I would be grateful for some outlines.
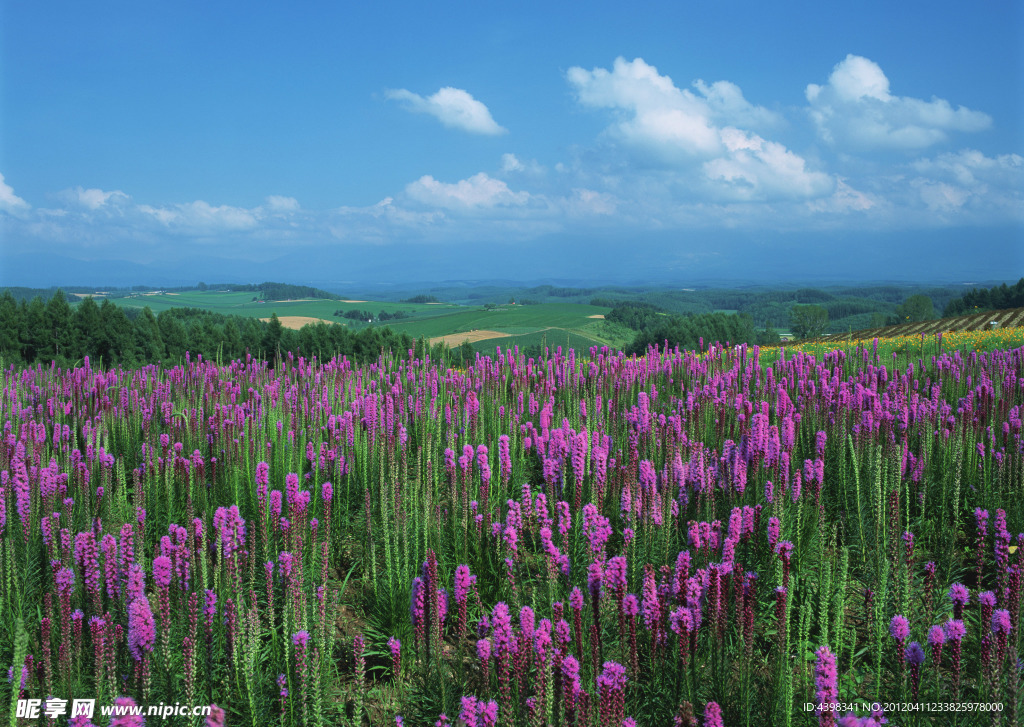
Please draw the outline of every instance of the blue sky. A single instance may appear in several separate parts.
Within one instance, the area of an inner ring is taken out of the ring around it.
[[[848,277],[884,279],[1012,278],[1024,274],[1024,20],[1019,2],[854,4],[734,2],[648,3],[508,3],[48,2],[0,1],[0,282],[73,283],[75,274],[174,275],[218,280],[285,277],[304,280],[507,278],[667,278]]]

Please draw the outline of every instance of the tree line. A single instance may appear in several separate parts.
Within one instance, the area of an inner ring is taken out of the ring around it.
[[[943,317],[949,317],[969,314],[978,311],[1007,309],[1011,308],[1024,307],[1024,277],[1015,284],[1009,287],[1006,283],[990,288],[974,289],[960,297],[949,302],[944,309]]]
[[[667,343],[671,348],[696,349],[716,342],[734,344],[743,343],[765,345],[778,343],[780,338],[777,332],[769,326],[761,330],[756,329],[752,318],[745,314],[728,314],[720,312],[683,315],[668,312],[652,304],[640,301],[626,301],[618,305],[605,316],[605,320],[620,323],[638,332],[625,350],[627,354],[644,354],[650,346],[661,347]]]
[[[61,367],[74,366],[88,357],[92,365],[133,367],[153,363],[178,363],[188,352],[194,357],[226,361],[251,355],[272,360],[279,352],[326,358],[341,354],[361,364],[375,360],[384,349],[402,352],[412,349],[420,356],[429,352],[434,359],[459,364],[473,355],[472,350],[450,349],[442,343],[431,347],[423,339],[414,340],[406,333],[397,333],[384,326],[352,331],[341,325],[311,324],[297,330],[285,329],[275,314],[267,322],[254,318],[227,316],[199,309],[177,308],[154,314],[150,308],[122,308],[106,299],[98,302],[89,296],[73,308],[61,290],[44,301],[41,296],[19,301],[7,290],[0,297],[0,356],[5,364],[56,364]]]

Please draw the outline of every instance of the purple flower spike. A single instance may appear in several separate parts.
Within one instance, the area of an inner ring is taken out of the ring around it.
[[[903,615],[897,615],[892,618],[890,626],[890,633],[894,639],[901,642],[906,640],[909,636],[910,632],[910,627],[909,622]]]
[[[704,727],[724,727],[724,723],[721,708],[716,702],[712,701],[707,703],[705,707],[704,718]]]
[[[921,665],[925,659],[924,651],[921,645],[917,642],[911,642],[906,649],[905,658],[908,664],[917,666]]]

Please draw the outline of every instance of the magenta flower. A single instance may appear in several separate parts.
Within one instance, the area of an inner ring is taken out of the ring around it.
[[[770,550],[774,551],[780,537],[781,525],[779,518],[775,517],[770,517],[768,524],[768,538]]]
[[[495,727],[498,723],[498,712],[499,708],[496,701],[491,700],[485,703],[478,701],[478,715],[480,719],[481,727]]]
[[[969,602],[970,598],[969,590],[963,584],[955,583],[949,588],[949,597],[954,606],[954,618],[959,619],[962,615],[963,610]]]
[[[901,642],[905,640],[909,637],[910,631],[909,621],[902,615],[897,615],[892,618],[890,626],[890,633],[894,639]]]
[[[952,619],[943,626],[947,641],[951,642],[951,653],[953,680],[953,691],[956,696],[959,692],[960,661],[962,644],[961,643],[966,633],[965,627],[962,621],[957,619]]]
[[[210,714],[206,716],[205,727],[225,727],[226,721],[225,711],[220,707],[214,704],[210,704]]]
[[[833,703],[838,701],[838,693],[837,682],[838,676],[835,656],[827,646],[822,646],[816,651],[815,684],[817,689],[816,696],[818,703]],[[830,710],[826,710],[819,713],[819,726],[830,726],[835,724],[834,713]]]
[[[465,723],[466,727],[479,727],[477,704],[477,697],[472,696],[462,696],[460,700],[461,708],[458,719]]]
[[[965,627],[962,621],[958,620],[949,620],[944,626],[945,635],[947,640],[952,641],[959,641],[963,639],[966,633]]]
[[[132,600],[128,608],[129,622],[128,638],[129,648],[135,661],[141,661],[153,650],[156,634],[154,619],[148,599],[142,595]]]
[[[162,555],[154,558],[152,566],[154,582],[157,586],[165,588],[169,587],[172,579],[172,563],[169,557]]]
[[[122,709],[115,710],[118,716],[113,716],[110,722],[110,727],[145,727],[145,721],[141,714],[132,714],[134,708],[138,706],[132,697],[119,697],[114,700],[114,706]]]
[[[515,650],[511,616],[507,604],[500,602],[492,610],[492,643],[496,656],[500,657]]]
[[[933,662],[936,668],[940,667],[941,661],[942,648],[946,640],[946,634],[941,626],[933,625],[929,631],[928,639],[932,650],[933,658]]]
[[[924,662],[925,656],[922,646],[917,642],[911,642],[906,649],[905,658],[907,662],[912,665],[919,666]]]
[[[401,642],[396,638],[392,636],[388,640],[387,644],[392,658],[392,674],[394,679],[399,679],[401,668]]]
[[[1011,627],[1011,618],[1008,610],[1004,609],[1000,609],[995,611],[991,619],[991,628],[994,633],[1000,633],[1009,634]]]
[[[721,708],[716,702],[712,701],[707,703],[705,707],[704,718],[704,727],[724,727],[724,723]]]
[[[460,565],[456,567],[454,579],[453,595],[457,604],[460,604],[465,602],[471,589],[476,581],[476,576],[472,575],[468,565]]]
[[[635,594],[627,594],[623,600],[623,605],[622,609],[624,614],[628,616],[635,616],[639,614],[639,603]]]
[[[615,595],[619,599],[623,598],[627,587],[627,561],[625,557],[621,556],[617,556],[610,559],[607,564],[604,573],[604,581],[607,586]]]
[[[625,667],[613,661],[605,661],[601,673],[596,679],[599,696],[599,710],[602,724],[611,724],[620,723],[624,717],[624,691],[627,680]]]

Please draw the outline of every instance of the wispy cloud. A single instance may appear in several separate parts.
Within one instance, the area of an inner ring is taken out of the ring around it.
[[[465,90],[451,87],[443,87],[431,96],[425,97],[405,89],[391,90],[386,92],[387,98],[401,102],[408,110],[433,116],[446,126],[477,134],[490,135],[503,134],[507,131],[494,120],[486,105],[476,99]]]
[[[271,212],[278,213],[286,213],[299,211],[300,207],[299,201],[292,197],[276,195],[269,195],[265,201],[265,208]]]
[[[987,114],[960,106],[954,109],[948,101],[933,97],[931,101],[893,95],[890,91],[890,82],[878,64],[864,57],[851,54],[835,66],[825,85],[809,84],[805,91],[811,117],[821,138],[829,144],[863,150],[878,149],[922,149],[947,140],[951,132],[976,132],[989,128],[992,120]]]

